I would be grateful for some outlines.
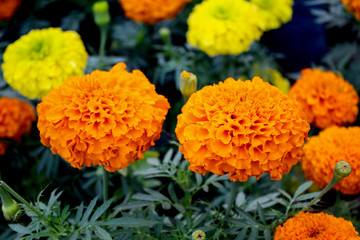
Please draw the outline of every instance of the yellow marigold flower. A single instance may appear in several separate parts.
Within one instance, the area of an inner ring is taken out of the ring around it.
[[[0,0],[0,21],[5,20],[10,20],[18,8],[21,4],[21,0]]]
[[[182,11],[183,7],[192,0],[136,0],[138,1],[130,0],[119,0],[120,3],[125,13],[125,16],[135,21],[142,22],[149,24],[155,24],[164,20],[171,19],[175,17],[178,13]]]
[[[302,106],[310,123],[320,128],[326,128],[334,125],[341,126],[355,121],[358,113],[358,107],[359,97],[353,86],[341,77],[330,71],[326,72],[319,69],[305,69],[301,71],[302,75],[291,88],[288,95],[295,98]]]
[[[262,19],[264,26],[263,25],[265,31],[279,28],[281,25],[290,21],[292,17],[292,7],[294,3],[293,0],[251,0],[249,1],[257,6],[258,6],[258,10]]]
[[[346,6],[347,10],[350,12],[360,21],[360,2],[357,0],[342,0],[342,4]]]
[[[188,25],[187,40],[190,44],[199,48],[210,56],[231,54],[236,55],[249,50],[252,42],[256,40],[259,40],[263,32],[260,29],[260,16],[256,8],[256,6],[244,0],[205,0],[194,8],[188,19]]]
[[[352,171],[349,176],[341,180],[334,188],[335,189],[345,194],[355,194],[360,193],[360,139],[357,137],[360,136],[360,127],[349,127],[349,128],[333,126],[322,131],[318,136],[314,136],[310,138],[309,142],[305,145],[304,150],[305,153],[302,160],[302,167],[307,178],[313,180],[315,184],[321,187],[325,187],[330,181],[333,175],[334,169],[338,161],[347,161],[351,166]]]
[[[16,98],[12,99],[5,97],[0,97],[0,140],[5,138],[20,141],[21,137],[24,133],[29,133],[31,129],[32,122],[35,121],[35,112],[32,106],[28,102],[24,101],[20,101]]]
[[[306,120],[306,116],[296,101],[284,94],[277,88],[256,77],[252,81],[248,80],[244,82],[240,80],[229,78],[217,85],[207,86],[191,95],[189,99],[182,109],[182,113],[178,117],[178,121],[175,131],[181,145],[179,149],[183,152],[184,156],[190,163],[189,169],[195,172],[204,174],[210,172],[220,175],[228,173],[232,181],[245,181],[252,176],[260,177],[263,173],[269,173],[272,180],[280,180],[283,174],[288,173],[291,167],[298,162],[303,152],[302,147],[310,127]]]
[[[4,60],[2,67],[5,79],[13,89],[17,90],[23,95],[29,98],[41,98],[49,93],[52,88],[61,85],[64,79],[78,75],[82,75],[87,61],[87,53],[79,35],[73,31],[63,31],[58,28],[50,28],[39,30],[33,30],[8,46],[3,56]]]
[[[149,149],[160,136],[163,122],[170,106],[166,98],[156,93],[155,88],[141,71],[137,70],[130,73],[125,70],[126,66],[124,63],[118,63],[109,72],[97,70],[88,75],[66,79],[60,87],[52,89],[37,107],[38,115],[38,128],[40,132],[41,142],[46,146],[51,146],[51,151],[55,154],[57,153],[74,167],[79,169],[83,166],[104,165],[105,169],[110,172],[125,168],[132,162],[143,157],[142,153]]]
[[[332,240],[359,240],[360,238],[352,223],[351,222],[340,217],[338,218],[332,215],[327,214],[322,212],[318,213],[300,212],[294,217],[287,220],[282,226],[278,226],[275,232],[274,236],[274,240]]]

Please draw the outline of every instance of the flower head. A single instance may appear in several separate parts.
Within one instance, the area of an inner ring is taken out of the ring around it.
[[[192,235],[193,240],[204,240],[206,239],[206,235],[204,231],[200,230],[197,230],[193,232]]]
[[[318,213],[300,212],[294,217],[287,220],[282,226],[278,226],[275,232],[274,236],[274,240],[326,240],[359,240],[360,238],[352,223],[340,217],[338,218],[332,215],[324,213]]]
[[[113,171],[125,168],[132,162],[143,157],[142,153],[150,148],[159,137],[165,117],[170,106],[166,98],[155,93],[155,86],[151,84],[141,71],[136,70],[131,73],[125,70],[126,66],[124,63],[119,63],[108,72],[97,70],[88,75],[66,79],[61,86],[52,90],[42,101],[38,106],[38,126],[42,143],[46,146],[51,146],[51,151],[60,155],[74,167],[79,168],[83,166],[102,165],[109,171]]]
[[[279,28],[281,25],[290,21],[292,16],[292,7],[294,3],[293,0],[251,0],[249,1],[257,6],[258,6],[258,11],[260,12],[260,16],[263,20],[264,24],[264,29],[265,31]]]
[[[356,136],[360,136],[360,127],[351,127],[347,128],[333,126],[335,127],[328,128],[324,130],[317,136],[311,137],[308,143],[304,147],[304,151],[305,153],[302,160],[302,167],[307,178],[313,180],[315,184],[321,187],[325,187],[330,181],[333,175],[336,164],[341,161],[347,161],[351,166],[352,171],[349,176],[341,180],[334,188],[334,189],[346,194],[355,194],[360,193],[360,139]]]
[[[347,10],[350,12],[360,21],[360,2],[357,0],[342,0],[342,4],[346,6]]]
[[[309,122],[320,128],[326,128],[334,125],[341,126],[355,121],[358,113],[358,107],[359,97],[353,86],[341,77],[332,72],[325,72],[318,69],[305,69],[301,71],[302,75],[291,88],[288,95],[298,100],[303,108],[307,116]]]
[[[231,54],[236,55],[249,50],[252,42],[256,40],[259,40],[262,34],[260,16],[256,8],[256,6],[244,0],[205,0],[196,6],[188,19],[188,25],[189,29],[187,33],[187,39],[190,44],[197,47],[206,53],[211,56],[220,55],[220,54],[225,55]]]
[[[12,99],[5,97],[0,97],[0,139],[9,139],[17,141],[21,141],[21,136],[25,133],[29,133],[31,129],[32,122],[35,121],[35,112],[32,106],[28,102],[24,102],[20,101],[16,98]],[[7,143],[1,143],[0,152],[5,151]]]
[[[0,21],[5,20],[10,20],[18,8],[21,4],[22,1],[20,0],[0,0]]]
[[[125,16],[135,21],[142,22],[149,24],[155,24],[164,20],[171,19],[175,17],[178,13],[182,11],[183,7],[192,0],[136,0],[138,1],[130,0],[119,0],[120,3],[125,13]]]
[[[63,31],[58,28],[49,28],[40,30],[33,30],[8,46],[3,56],[4,60],[2,67],[5,79],[13,89],[17,90],[23,95],[29,98],[41,98],[49,93],[52,88],[61,85],[64,79],[78,75],[82,75],[84,69],[86,65],[88,55],[79,35],[73,31]]]
[[[263,173],[269,173],[271,178],[275,180],[281,179],[283,174],[288,173],[291,167],[298,162],[302,154],[302,146],[310,128],[305,115],[296,101],[283,94],[279,89],[264,82],[256,76],[252,81],[248,80],[244,82],[240,80],[229,78],[217,85],[207,86],[191,95],[188,101],[182,109],[182,113],[178,117],[178,123],[175,131],[181,144],[180,149],[184,154],[185,158],[190,162],[190,170],[203,174],[210,172],[220,175],[229,174],[231,180],[245,181],[252,176],[260,177]]]

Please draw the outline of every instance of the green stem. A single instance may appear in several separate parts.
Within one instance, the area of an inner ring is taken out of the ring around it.
[[[334,175],[334,176],[331,180],[329,184],[312,200],[308,205],[303,207],[302,211],[308,211],[313,204],[315,203],[326,193],[338,183],[342,178],[339,178]]]
[[[104,169],[106,168],[103,168],[103,200],[105,203],[108,199],[108,194],[109,178],[109,172]]]
[[[230,196],[226,212],[225,218],[227,218],[229,216],[234,204],[236,196],[238,192],[238,188],[240,183],[237,181],[235,182],[231,182],[231,189]]]
[[[99,68],[103,70],[104,66],[105,48],[106,43],[108,34],[108,27],[106,26],[101,26],[100,28],[99,26],[100,32],[100,39],[99,56]]]

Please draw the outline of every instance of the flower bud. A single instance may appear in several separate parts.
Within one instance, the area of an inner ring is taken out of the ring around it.
[[[168,29],[170,28],[165,27],[161,27],[159,31],[159,34],[164,42],[167,43],[171,34],[170,30]]]
[[[15,218],[18,211],[19,211],[19,207],[16,201],[10,197],[9,193],[0,186],[0,195],[2,202],[2,208],[3,214],[6,220],[9,221],[16,220]]]
[[[105,26],[107,26],[110,22],[109,6],[107,1],[99,1],[93,4],[93,14],[95,23],[100,27]]]
[[[196,75],[188,72],[184,70],[185,71],[182,71],[180,78],[180,90],[186,101],[189,99],[190,95],[196,91],[197,87],[197,79]]]
[[[200,230],[195,230],[197,231],[193,232],[192,236],[193,240],[204,240],[206,239],[206,235],[204,231]]]
[[[341,179],[346,177],[350,174],[352,170],[350,164],[348,162],[344,161],[341,161],[337,163],[334,170],[334,177]]]

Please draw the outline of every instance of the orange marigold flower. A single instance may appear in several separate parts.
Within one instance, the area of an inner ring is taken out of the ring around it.
[[[352,223],[352,222],[340,217],[338,218],[332,215],[324,213],[318,213],[300,212],[294,217],[287,220],[282,226],[278,226],[275,232],[274,236],[274,240],[341,240],[359,240],[360,238]]]
[[[232,181],[245,181],[252,176],[260,177],[263,173],[269,173],[272,180],[280,180],[283,174],[288,173],[291,167],[298,162],[302,154],[302,147],[310,127],[306,120],[306,116],[296,101],[284,94],[277,88],[256,77],[251,81],[237,81],[231,78],[212,86],[207,86],[191,95],[188,101],[182,109],[182,114],[179,115],[176,130],[177,137],[182,145],[179,149],[190,162],[190,170],[203,174],[210,172],[220,175],[228,173]]]
[[[358,136],[360,136],[360,127],[349,127],[349,128],[333,126],[324,130],[317,136],[311,137],[308,143],[304,147],[304,151],[305,153],[302,160],[302,167],[307,178],[313,180],[315,184],[321,187],[325,187],[330,181],[332,177],[336,163],[340,161],[347,161],[351,166],[352,171],[349,176],[341,180],[334,188],[335,189],[345,194],[355,194],[360,193],[360,140]]]
[[[10,20],[18,8],[21,4],[21,0],[0,0],[0,21],[5,20]]]
[[[307,116],[309,122],[315,126],[321,128],[329,127],[334,125],[341,126],[355,121],[358,113],[358,107],[359,97],[353,86],[341,77],[331,71],[325,72],[319,69],[305,69],[301,71],[302,75],[291,88],[288,94],[296,99],[302,106]]]
[[[346,6],[348,11],[352,13],[359,21],[360,19],[360,1],[358,0],[342,0],[342,4]]]
[[[0,155],[4,155],[6,151],[8,144],[6,143],[0,143]]]
[[[97,70],[88,75],[66,79],[60,87],[52,89],[50,93],[46,96],[38,106],[38,126],[42,143],[46,146],[51,146],[51,151],[55,154],[57,153],[73,166],[80,169],[83,165],[87,166],[96,165],[104,165],[105,169],[110,172],[125,168],[132,162],[143,157],[142,153],[150,148],[159,137],[165,117],[170,106],[166,98],[156,93],[155,88],[141,71],[137,70],[130,73],[125,70],[126,66],[124,63],[118,63],[109,72]]]
[[[21,141],[21,136],[25,133],[29,133],[31,128],[32,122],[35,121],[35,112],[32,106],[28,102],[24,101],[20,101],[15,98],[13,99],[5,97],[0,97],[0,139],[11,139],[17,141]]]
[[[155,24],[164,20],[174,18],[178,13],[182,11],[183,7],[192,0],[136,0],[138,1],[130,0],[119,0],[120,3],[125,13],[125,16],[135,21],[142,22],[149,24]]]

